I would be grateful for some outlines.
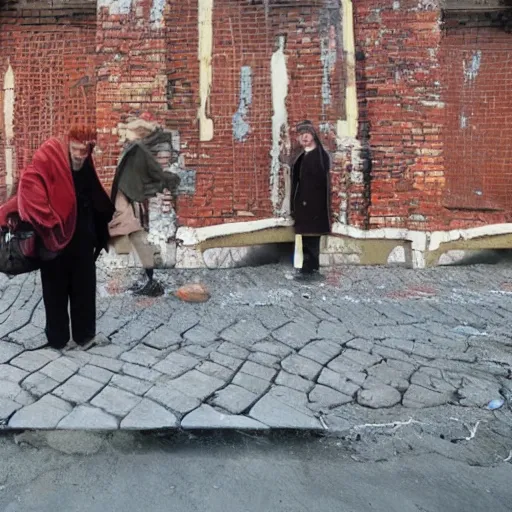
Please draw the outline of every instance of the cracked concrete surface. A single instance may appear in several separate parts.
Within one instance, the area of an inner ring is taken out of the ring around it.
[[[122,291],[133,277],[126,271],[113,273],[99,272],[98,329],[110,343],[84,351],[76,349],[61,351],[44,348],[44,313],[37,273],[12,279],[0,276],[0,421],[5,429],[89,429],[234,428],[258,430],[272,428],[312,429],[342,435],[367,422],[420,421],[437,411],[450,411],[436,420],[442,428],[458,421],[499,425],[502,432],[510,428],[512,385],[512,335],[507,321],[512,311],[512,268],[506,264],[490,266],[439,268],[420,271],[407,269],[350,267],[329,270],[321,282],[298,282],[290,279],[290,269],[280,265],[234,270],[167,271],[158,275],[170,292],[186,282],[202,281],[212,290],[212,300],[203,304],[185,304],[170,295],[157,299],[138,299]],[[484,409],[491,400],[504,397],[506,405],[494,412]]]
[[[109,434],[65,431],[25,432],[16,435],[6,433],[0,437],[0,510],[7,512],[51,512],[58,510],[81,512],[111,511],[116,512],[191,510],[260,512],[265,509],[280,512],[308,512],[312,510],[342,510],[357,512],[509,512],[512,498],[510,483],[510,463],[490,457],[500,451],[484,425],[469,442],[465,439],[472,436],[455,422],[454,434],[460,433],[464,439],[456,444],[438,436],[433,424],[436,418],[425,421],[358,425],[350,437],[343,439],[276,431],[250,434],[246,431],[150,434],[117,431]],[[207,416],[210,422],[214,417],[210,410]]]

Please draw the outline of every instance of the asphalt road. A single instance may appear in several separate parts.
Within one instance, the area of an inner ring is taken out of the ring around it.
[[[171,511],[244,512],[291,512],[314,511],[372,512],[510,512],[512,505],[511,464],[504,462],[484,466],[468,464],[465,460],[449,459],[438,453],[412,453],[382,460],[359,460],[357,455],[343,440],[284,434],[260,437],[246,434],[184,435],[164,436],[118,433],[108,435],[52,432],[45,434],[27,432],[16,437],[11,434],[0,437],[0,511],[5,512],[167,512]]]

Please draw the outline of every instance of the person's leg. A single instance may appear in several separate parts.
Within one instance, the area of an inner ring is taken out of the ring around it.
[[[74,341],[79,345],[84,345],[93,339],[96,335],[96,267],[92,248],[90,251],[81,251],[77,253],[71,271],[70,302],[71,323],[73,336]]]
[[[68,263],[66,255],[62,255],[51,261],[43,262],[40,269],[41,276],[42,288],[46,317],[46,324],[45,331],[49,346],[57,349],[63,349],[70,339],[68,308],[69,298],[69,290],[70,280]]]
[[[145,285],[134,292],[136,295],[140,295],[154,297],[164,295],[164,290],[162,286],[158,281],[154,280],[154,272],[153,268],[155,264],[155,257],[156,247],[148,242],[147,238],[147,234],[144,230],[130,235],[130,240],[138,255],[142,265],[144,268],[148,280]]]
[[[311,260],[311,267],[313,271],[318,271],[320,267],[320,259],[319,261],[320,253],[320,244],[321,236],[314,236],[310,238],[309,245],[309,249]]]
[[[302,275],[310,275],[319,270],[320,241],[320,236],[303,236],[303,245],[304,261],[303,266],[301,272]]]
[[[312,249],[313,247],[312,237],[308,236],[303,236],[303,266],[301,270],[302,274],[309,274],[313,272],[314,266],[314,257]]]

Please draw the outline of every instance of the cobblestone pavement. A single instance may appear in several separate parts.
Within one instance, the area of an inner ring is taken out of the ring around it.
[[[512,331],[509,320],[512,314],[512,265],[505,264],[438,268],[422,271],[399,268],[344,267],[326,272],[324,282],[304,283],[291,280],[290,268],[278,265],[233,270],[160,272],[158,277],[170,292],[186,282],[205,282],[213,297],[205,304],[185,304],[170,294],[159,299],[138,299],[123,291],[133,277],[121,272],[102,273],[98,314],[98,330],[111,342],[85,351],[73,349],[62,352],[44,348],[44,315],[38,274],[0,280],[0,423],[10,429],[157,429],[162,427],[259,429],[278,428],[315,429],[339,433],[367,422],[390,421],[390,428],[420,420],[425,412],[442,411],[446,422],[464,418],[478,427],[479,422],[497,421],[509,435],[512,422]],[[489,400],[505,398],[505,405],[495,412],[485,410]],[[466,436],[474,435],[470,424]]]

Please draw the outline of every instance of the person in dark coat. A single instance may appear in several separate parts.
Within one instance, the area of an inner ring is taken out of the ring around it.
[[[303,121],[297,127],[301,151],[292,164],[291,214],[295,222],[294,226],[296,235],[301,235],[303,252],[303,264],[299,272],[303,275],[311,275],[319,270],[320,237],[329,233],[331,229],[330,210],[330,158],[323,146],[313,125],[310,121]]]
[[[76,344],[87,348],[94,343],[96,335],[96,260],[102,249],[107,249],[108,239],[108,225],[114,212],[114,208],[97,175],[92,158],[96,130],[85,127],[73,127],[65,139],[52,138],[45,142],[35,153],[31,164],[21,172],[17,195],[10,201],[22,220],[31,224],[39,237],[41,247],[39,251],[43,299],[46,315],[46,337],[50,346],[57,349],[64,348],[72,337]]]

